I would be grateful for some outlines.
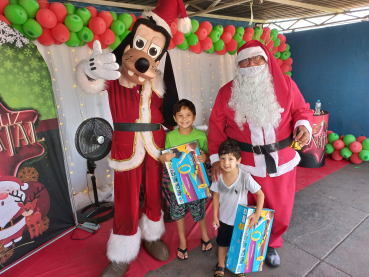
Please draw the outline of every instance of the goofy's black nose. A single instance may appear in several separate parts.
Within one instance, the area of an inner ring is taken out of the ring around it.
[[[139,58],[135,63],[135,67],[140,73],[144,73],[149,69],[150,65],[149,61],[145,58]]]

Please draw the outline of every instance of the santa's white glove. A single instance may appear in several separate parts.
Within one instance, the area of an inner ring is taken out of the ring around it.
[[[84,70],[87,76],[91,79],[97,79],[114,80],[118,79],[122,74],[118,71],[119,67],[118,63],[115,62],[117,57],[112,53],[107,53],[103,54],[102,51],[100,42],[96,39],[93,45],[93,53],[90,57],[87,63],[84,64]]]

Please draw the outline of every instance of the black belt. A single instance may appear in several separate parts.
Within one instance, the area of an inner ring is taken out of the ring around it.
[[[161,129],[161,124],[153,123],[113,123],[114,129],[116,131],[138,132],[151,131],[157,131]]]
[[[283,149],[290,146],[293,141],[293,135],[289,136],[289,137],[281,141],[274,143],[266,145],[258,145],[254,146],[250,144],[238,141],[237,141],[242,151],[254,153],[256,155],[264,154],[268,174],[278,173],[277,172],[277,168],[274,160],[270,153],[273,152]]]

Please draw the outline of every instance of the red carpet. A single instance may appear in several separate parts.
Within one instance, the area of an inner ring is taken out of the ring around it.
[[[28,277],[32,276],[47,277],[60,277],[64,276],[87,277],[98,277],[103,270],[108,264],[108,260],[106,257],[106,245],[112,225],[112,220],[102,224],[98,233],[84,240],[71,240],[71,232],[20,263],[14,267],[3,273],[3,277]],[[176,250],[179,244],[176,223],[166,223],[166,234],[162,237],[169,248],[171,256],[168,262],[159,262],[150,257],[142,247],[137,258],[131,265],[127,277],[137,277],[144,276],[148,271],[156,269],[173,260],[176,256]],[[340,162],[334,161],[327,155],[325,166],[317,169],[297,168],[297,174],[296,191],[300,190],[309,185],[340,169],[349,163],[345,160]],[[189,213],[186,218],[187,242],[188,251],[200,245],[201,234],[199,225],[194,223]],[[212,212],[212,204],[210,203],[207,207],[206,213],[207,217],[209,237],[213,238],[217,234],[211,226]],[[77,228],[73,238],[83,238],[90,235],[86,232]]]

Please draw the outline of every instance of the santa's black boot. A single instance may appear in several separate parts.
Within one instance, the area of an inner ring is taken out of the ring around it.
[[[266,254],[265,261],[266,265],[272,268],[276,268],[280,266],[280,258],[277,252],[274,248],[268,246],[267,252]]]

